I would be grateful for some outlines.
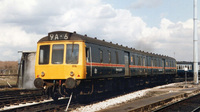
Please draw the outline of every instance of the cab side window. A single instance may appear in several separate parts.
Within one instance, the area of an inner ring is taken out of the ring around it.
[[[50,45],[42,45],[40,46],[39,59],[39,64],[49,64],[49,57],[50,49]]]

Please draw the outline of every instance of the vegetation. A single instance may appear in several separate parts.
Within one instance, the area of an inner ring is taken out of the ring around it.
[[[16,61],[0,61],[0,75],[11,74],[17,74],[18,70],[18,62]]]

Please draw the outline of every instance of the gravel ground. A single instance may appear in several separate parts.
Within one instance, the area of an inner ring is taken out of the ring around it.
[[[174,83],[170,84],[161,86],[159,86],[152,88],[142,90],[134,92],[124,95],[110,99],[100,102],[99,102],[85,106],[80,107],[75,109],[76,110],[72,110],[72,112],[93,112],[100,111],[100,110],[109,108],[120,105],[120,104],[134,100],[142,98],[151,97],[149,96],[154,96],[156,95],[166,93],[163,91],[164,92],[155,93],[157,92],[152,92],[152,90],[156,90],[156,89],[168,87],[173,86],[182,85],[182,83]]]

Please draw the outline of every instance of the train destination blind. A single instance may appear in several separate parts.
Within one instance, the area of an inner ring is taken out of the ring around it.
[[[48,39],[51,41],[58,40],[69,40],[69,37],[68,33],[49,33],[48,35]]]

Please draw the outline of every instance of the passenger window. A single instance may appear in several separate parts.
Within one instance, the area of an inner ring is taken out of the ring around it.
[[[140,57],[138,55],[137,58],[138,61],[137,65],[140,65]]]
[[[164,60],[162,60],[162,67],[166,66],[164,64]]]
[[[64,46],[65,45],[59,44],[61,45],[53,45],[52,52],[52,64],[62,64],[63,62]]]
[[[69,64],[78,64],[79,50],[79,45],[77,44],[67,44],[67,50],[66,54],[67,52],[66,57],[66,63]]]
[[[154,64],[157,68],[157,60],[156,59],[154,60],[155,64]]]
[[[145,66],[145,56],[143,59],[143,66]]]
[[[40,46],[39,59],[39,64],[49,64],[49,55],[50,49],[50,45],[42,45]]]
[[[135,55],[133,55],[133,65],[135,65]]]
[[[115,52],[116,58],[116,64],[119,64],[118,57],[118,52],[117,51]]]
[[[153,59],[151,59],[151,66],[153,67],[154,66]]]
[[[131,56],[131,63],[133,63],[133,56]]]
[[[159,58],[159,67],[161,67],[162,66],[162,62]]]
[[[103,52],[104,51],[100,50],[100,63],[103,63]]]
[[[144,58],[140,57],[140,66],[144,65],[143,64],[143,59]]]
[[[189,70],[193,70],[190,68],[192,68],[190,64],[189,66]]]
[[[141,66],[141,61],[142,61],[140,56],[138,56],[138,65]]]
[[[111,52],[108,52],[109,58],[109,63],[111,63]]]

